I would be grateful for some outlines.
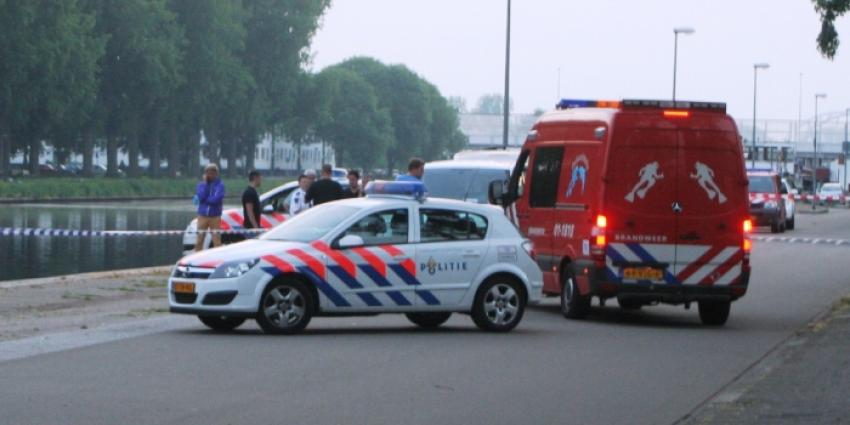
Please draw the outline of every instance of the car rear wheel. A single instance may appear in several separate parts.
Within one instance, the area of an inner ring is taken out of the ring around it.
[[[626,310],[640,310],[643,305],[641,302],[633,300],[623,299],[617,299],[618,303],[621,309]]]
[[[562,314],[567,318],[574,319],[583,319],[588,315],[591,305],[591,296],[581,296],[574,273],[568,266],[564,273],[564,279],[561,294],[561,301],[560,305]]]
[[[413,323],[423,328],[434,328],[438,327],[447,321],[450,317],[452,313],[448,312],[438,312],[436,313],[408,313],[404,315]]]
[[[198,317],[201,322],[212,330],[220,332],[227,332],[232,331],[237,328],[245,322],[245,318],[221,316],[211,316],[199,315]]]
[[[517,326],[523,316],[526,304],[526,299],[519,283],[514,280],[503,277],[497,277],[484,282],[479,289],[475,299],[471,316],[475,324],[482,330],[498,332],[508,332]]]
[[[731,308],[731,301],[701,301],[698,303],[699,309],[699,315],[701,320],[704,325],[713,326],[721,326],[725,324],[729,316]]]
[[[267,333],[274,334],[293,334],[301,332],[312,319],[314,302],[312,295],[302,283],[296,280],[271,283],[263,293],[256,319],[261,328]]]

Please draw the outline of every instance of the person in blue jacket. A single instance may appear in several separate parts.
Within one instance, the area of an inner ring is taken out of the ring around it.
[[[221,218],[225,193],[225,187],[219,177],[219,170],[217,165],[211,163],[206,166],[204,172],[204,180],[197,185],[195,197],[194,199],[197,206],[197,238],[195,247],[195,251],[201,251],[204,246],[205,237],[208,230],[213,231],[212,236],[212,242],[214,247],[221,246]]]

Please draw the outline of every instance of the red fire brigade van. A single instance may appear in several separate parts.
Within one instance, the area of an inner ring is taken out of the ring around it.
[[[588,314],[592,295],[604,301],[615,296],[623,309],[636,309],[656,303],[684,304],[686,308],[696,301],[703,324],[722,325],[728,319],[731,302],[745,295],[749,279],[750,230],[748,185],[740,137],[733,119],[725,113],[725,103],[632,100],[616,101],[583,101],[563,100],[555,111],[543,115],[530,131],[506,189],[498,181],[490,185],[490,201],[503,205],[520,229],[533,241],[536,259],[544,273],[544,293],[561,296],[562,313],[568,318],[583,318]]]

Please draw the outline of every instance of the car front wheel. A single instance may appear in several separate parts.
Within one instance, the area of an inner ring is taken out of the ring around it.
[[[498,332],[508,332],[517,326],[523,316],[526,303],[525,297],[519,283],[509,278],[498,277],[489,280],[482,284],[476,296],[472,312],[472,318],[475,324],[482,330]]]
[[[268,286],[263,293],[256,319],[259,325],[266,333],[275,334],[293,334],[301,332],[311,320],[314,306],[312,294],[301,282],[294,280],[273,283]]]

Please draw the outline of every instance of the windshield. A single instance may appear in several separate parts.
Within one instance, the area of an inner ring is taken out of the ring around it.
[[[509,171],[497,169],[437,169],[435,170],[426,170],[423,180],[428,191],[429,196],[434,197],[446,198],[479,203],[487,202],[488,185],[494,180],[506,181],[509,175]]]
[[[754,176],[750,175],[752,176],[748,176],[749,182],[749,193],[773,193],[777,192],[774,179],[770,176]]]
[[[353,206],[341,206],[330,203],[312,208],[286,221],[259,238],[266,240],[305,242],[312,242],[324,236],[346,219],[356,214],[361,209]]]

